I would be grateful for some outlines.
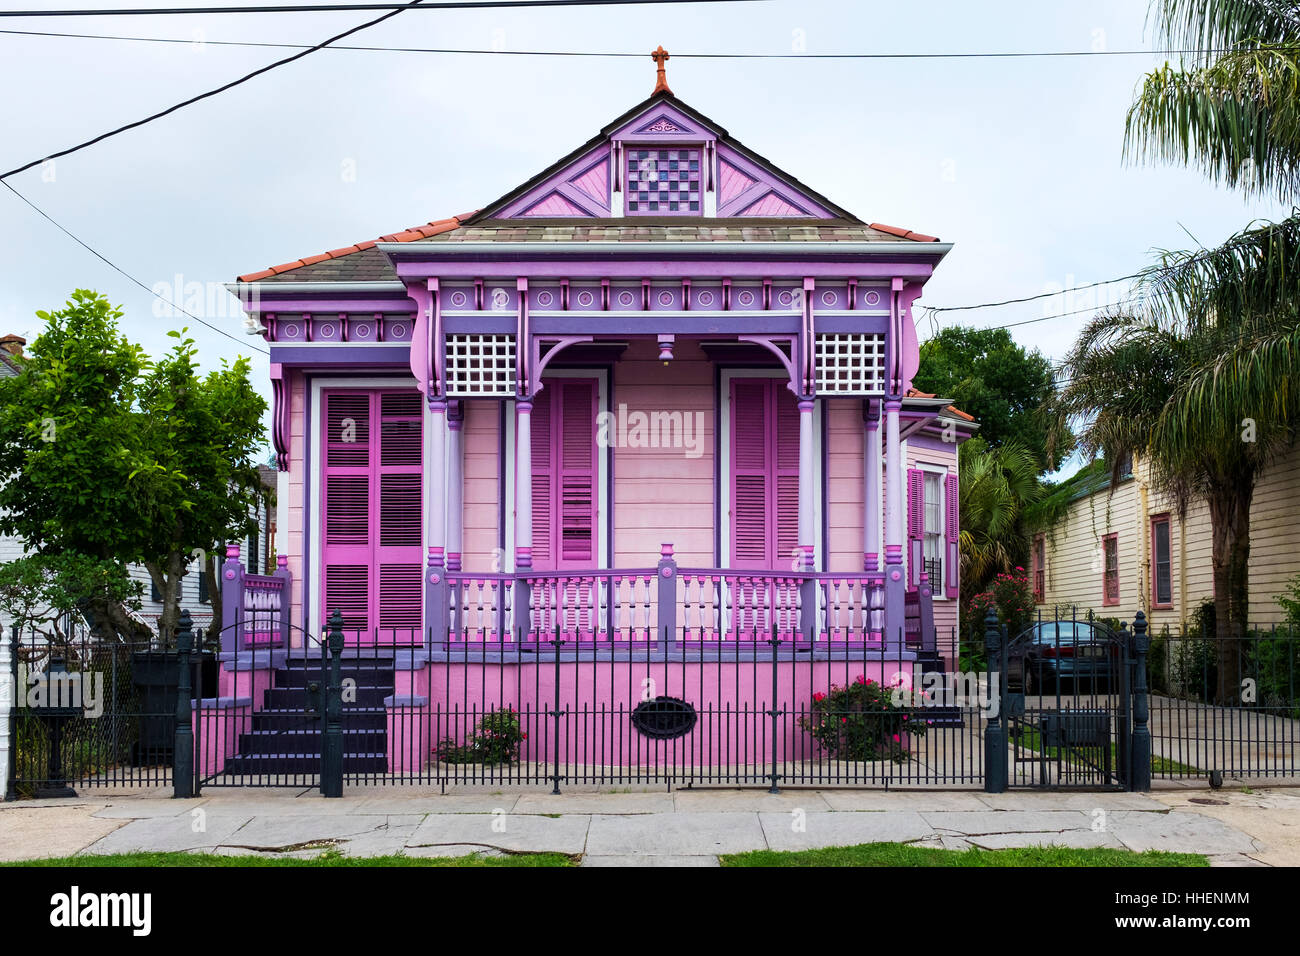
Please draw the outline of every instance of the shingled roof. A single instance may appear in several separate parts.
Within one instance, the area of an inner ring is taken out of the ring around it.
[[[840,219],[808,218],[718,218],[688,221],[678,218],[623,217],[603,219],[489,219],[466,225],[417,241],[426,243],[511,241],[566,242],[789,242],[810,241],[893,242],[902,237],[919,242],[934,242],[934,238],[878,224],[867,225]]]

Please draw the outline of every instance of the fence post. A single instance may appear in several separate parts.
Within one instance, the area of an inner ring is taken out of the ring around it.
[[[4,766],[5,780],[4,801],[17,800],[16,786],[16,771],[18,687],[18,628],[16,624],[12,628],[12,641],[9,631],[0,626],[0,665],[4,672],[4,679],[0,681],[0,741],[0,766]]]
[[[1133,724],[1131,749],[1132,781],[1131,789],[1135,791],[1149,791],[1151,787],[1151,737],[1148,725],[1149,715],[1149,706],[1146,657],[1149,647],[1148,623],[1143,612],[1139,610],[1134,620],[1132,642],[1134,661],[1133,704],[1132,708]]]
[[[1002,793],[1008,789],[1008,765],[1007,738],[1002,713],[1003,689],[1001,685],[1001,654],[1002,636],[996,611],[990,606],[985,619],[985,642],[988,664],[989,715],[984,737],[985,792]]]
[[[771,699],[768,712],[771,719],[771,768],[769,793],[780,794],[779,782],[780,778],[778,756],[779,719],[782,713],[778,706],[779,685],[778,680],[778,666],[780,638],[778,625],[773,614],[771,637],[769,641],[772,651],[770,663],[771,675]],[[792,670],[794,666],[794,657],[792,653]]]
[[[173,798],[188,798],[193,796],[194,770],[194,742],[192,725],[190,656],[193,645],[192,617],[187,609],[181,610],[176,638],[179,671],[176,710],[176,722],[173,746]]]
[[[244,613],[244,577],[245,571],[240,561],[240,548],[238,544],[228,543],[225,548],[226,558],[221,570],[222,631],[221,635],[221,652],[233,652],[243,648],[242,636]]]
[[[323,735],[320,789],[325,798],[342,798],[343,782],[343,738],[341,722],[342,700],[341,673],[341,657],[344,645],[343,618],[337,608],[329,614],[327,644],[329,652],[329,674],[325,706],[325,730]]]
[[[675,643],[677,616],[676,612],[677,598],[677,567],[674,557],[674,547],[672,543],[661,543],[661,559],[658,564],[657,619],[659,632],[662,637],[661,646],[666,649]],[[612,609],[614,603],[611,598],[610,605]]]
[[[554,656],[554,688],[552,717],[554,722],[553,735],[553,771],[552,778],[553,784],[552,795],[560,795],[561,723],[564,713],[561,709],[561,665],[560,650],[565,642],[562,638],[559,621],[559,612],[557,612],[553,642]]]

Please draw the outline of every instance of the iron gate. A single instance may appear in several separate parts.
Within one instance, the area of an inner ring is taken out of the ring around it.
[[[1001,642],[1002,701],[1007,730],[1009,786],[1047,788],[1124,789],[1131,779],[1132,687],[1132,663],[1128,630],[1116,632],[1096,621],[1061,619],[1037,622],[1021,634]]]

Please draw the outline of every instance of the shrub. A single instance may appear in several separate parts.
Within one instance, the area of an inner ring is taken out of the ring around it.
[[[521,742],[527,739],[527,734],[522,732],[517,714],[512,707],[506,706],[487,712],[478,723],[476,729],[462,745],[449,738],[441,741],[436,749],[436,755],[443,762],[453,764],[479,763],[484,764],[512,763],[517,761]]]
[[[988,589],[973,596],[966,609],[966,618],[970,623],[973,637],[983,640],[984,620],[990,606],[996,610],[1000,621],[1005,627],[1007,636],[1013,638],[1033,623],[1035,604],[1029,574],[1021,567],[1016,567],[1014,571],[999,573]]]
[[[832,684],[828,693],[815,693],[807,713],[799,721],[825,751],[837,759],[858,761],[886,759],[904,763],[911,757],[905,739],[925,736],[927,724],[922,711],[894,704],[893,691],[860,674],[853,684],[843,687]]]

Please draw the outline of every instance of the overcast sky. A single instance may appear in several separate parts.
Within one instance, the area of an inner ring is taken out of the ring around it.
[[[920,303],[946,307],[1017,297],[1128,274],[1149,263],[1152,249],[1215,244],[1256,218],[1278,218],[1285,210],[1210,186],[1193,170],[1126,165],[1121,154],[1125,114],[1144,71],[1164,60],[1156,55],[997,59],[821,60],[706,60],[690,53],[978,52],[1152,49],[1142,0],[893,3],[774,0],[769,2],[560,9],[408,12],[344,42],[366,45],[642,53],[662,44],[674,55],[667,74],[674,92],[755,150],[860,217],[936,235],[955,244]],[[223,283],[240,274],[478,208],[532,176],[652,91],[655,67],[650,59],[460,55],[325,50],[161,121],[9,180],[12,186],[143,283]],[[231,80],[291,52],[273,49],[0,35],[0,169],[12,168]],[[166,330],[183,322],[158,314],[155,301],[48,224],[6,190],[0,190],[0,333],[39,334],[35,310],[58,308],[78,286],[100,290],[126,309],[125,331],[156,355],[167,347]],[[374,13],[2,19],[0,29],[312,44],[372,17]],[[189,324],[209,367],[250,348],[234,306],[218,292],[201,314],[241,341]],[[1092,307],[1094,292],[960,315],[960,321],[983,327]],[[1088,312],[1012,329],[1017,340],[1060,359]],[[8,9],[180,5],[176,0],[9,0]],[[255,355],[254,378],[266,385],[265,356]]]

